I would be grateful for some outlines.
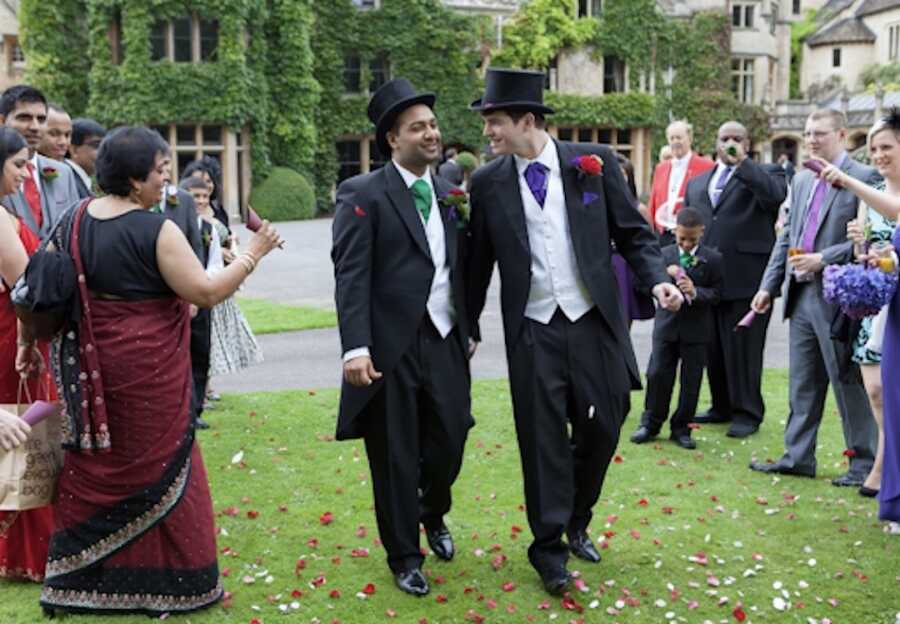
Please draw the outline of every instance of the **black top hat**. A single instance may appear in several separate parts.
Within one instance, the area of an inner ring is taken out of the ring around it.
[[[471,104],[470,109],[486,113],[495,110],[514,108],[545,114],[555,113],[553,109],[543,104],[544,73],[535,71],[503,69],[488,69],[485,79],[485,95]]]
[[[391,153],[391,149],[386,139],[386,134],[393,126],[400,113],[417,104],[424,104],[432,109],[436,99],[435,93],[417,93],[411,83],[406,78],[397,78],[382,85],[373,95],[369,103],[367,111],[368,116],[376,128],[375,136],[378,147],[384,157],[388,158]]]

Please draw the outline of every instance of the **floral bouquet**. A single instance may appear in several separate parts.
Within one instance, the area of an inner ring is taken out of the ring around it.
[[[864,264],[831,265],[825,268],[823,278],[823,294],[826,301],[839,306],[844,314],[853,319],[859,319],[877,314],[883,306],[890,302],[897,288],[898,278],[897,273],[885,271],[879,268],[871,268]]]

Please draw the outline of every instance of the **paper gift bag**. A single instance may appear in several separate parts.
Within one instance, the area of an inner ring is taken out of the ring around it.
[[[22,511],[52,504],[55,496],[57,479],[63,463],[63,451],[61,445],[61,407],[58,403],[38,402],[0,405],[0,409],[23,417],[28,411],[30,416],[37,414],[41,419],[33,425],[28,440],[11,451],[0,450],[0,511]]]

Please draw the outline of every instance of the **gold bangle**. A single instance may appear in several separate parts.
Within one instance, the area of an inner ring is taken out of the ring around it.
[[[36,341],[22,341],[17,339],[16,344],[20,347],[29,347],[34,346],[35,342]]]
[[[249,264],[251,273],[256,268],[257,264],[257,262],[255,258],[252,254],[247,253],[246,255],[245,253],[245,259]]]
[[[255,267],[255,266],[251,259],[250,259],[244,255],[242,255],[237,259],[247,272],[248,275],[252,273]]]

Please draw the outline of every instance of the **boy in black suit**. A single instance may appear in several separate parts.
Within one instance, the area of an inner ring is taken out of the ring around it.
[[[667,271],[684,295],[687,303],[676,313],[661,307],[657,310],[654,324],[652,353],[647,373],[647,392],[640,426],[629,439],[638,445],[656,437],[667,417],[679,359],[681,360],[681,386],[678,407],[671,420],[671,439],[684,449],[696,449],[696,443],[692,440],[689,425],[695,415],[706,357],[707,342],[712,334],[712,306],[719,301],[723,278],[721,253],[699,244],[704,232],[703,218],[698,211],[685,206],[677,215],[676,243],[662,248],[662,254],[667,266]]]

